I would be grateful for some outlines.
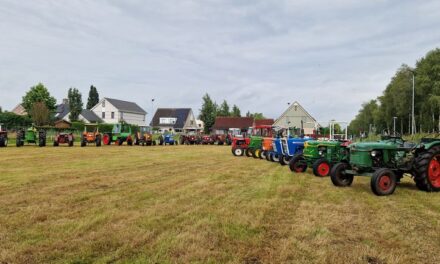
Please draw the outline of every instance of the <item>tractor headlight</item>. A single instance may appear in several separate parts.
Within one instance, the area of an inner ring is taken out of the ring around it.
[[[318,154],[321,156],[323,155],[323,151],[321,150],[317,152],[319,153]]]
[[[378,151],[373,150],[371,153],[372,158],[373,157],[376,157],[380,155],[380,152]]]

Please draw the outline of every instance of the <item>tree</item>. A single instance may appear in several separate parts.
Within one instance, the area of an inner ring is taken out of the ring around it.
[[[0,113],[4,112],[3,111],[1,105],[0,108]]]
[[[266,117],[262,114],[264,113],[250,113],[249,110],[246,114],[246,117],[251,117],[255,119],[255,120],[259,120],[266,119]]]
[[[45,103],[41,102],[37,102],[33,104],[31,111],[32,120],[35,125],[40,126],[46,125],[49,123],[50,117],[50,112],[48,108]]]
[[[55,110],[56,106],[56,99],[50,95],[49,91],[47,89],[42,83],[39,83],[35,86],[31,87],[29,91],[23,96],[22,100],[22,104],[24,108],[25,108],[27,113],[31,114],[34,103],[38,102],[42,102],[45,104],[49,111],[51,111]]]
[[[234,103],[231,114],[233,117],[241,117],[241,113],[239,108]]]
[[[72,121],[77,121],[79,116],[80,115],[83,108],[82,96],[78,89],[74,88],[70,88],[68,92],[68,97],[70,110],[70,114],[69,119]]]
[[[220,116],[226,117],[231,115],[229,106],[226,100],[224,100],[222,104],[220,106],[217,112],[217,115]]]
[[[89,110],[95,106],[99,101],[99,94],[96,88],[92,84],[89,91],[88,101],[87,102],[87,106],[86,106],[88,110]]]
[[[208,94],[205,94],[202,99],[203,101],[202,107],[200,110],[199,119],[203,121],[204,123],[204,131],[207,135],[214,124],[217,113],[217,107],[216,103],[212,101],[212,100]]]

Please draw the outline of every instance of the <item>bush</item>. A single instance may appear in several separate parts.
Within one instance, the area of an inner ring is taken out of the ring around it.
[[[18,115],[12,112],[4,112],[0,113],[0,122],[4,128],[9,129],[15,129],[23,127],[27,127],[31,125],[32,121],[28,116],[24,116]]]

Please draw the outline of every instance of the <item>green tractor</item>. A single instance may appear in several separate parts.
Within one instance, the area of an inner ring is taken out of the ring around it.
[[[335,165],[330,172],[332,183],[336,186],[344,187],[352,184],[354,176],[367,176],[371,177],[370,186],[374,194],[381,196],[392,194],[400,180],[406,173],[412,175],[418,189],[430,192],[435,192],[440,191],[440,139],[434,138],[423,138],[419,144],[405,142],[400,136],[383,136],[381,140],[377,142],[364,142],[354,143],[349,146],[350,155],[349,162],[344,161]]]
[[[2,128],[2,124],[0,124],[0,147],[7,147],[8,143],[8,132]]]
[[[304,143],[303,153],[292,157],[289,162],[289,167],[292,172],[301,173],[306,171],[308,167],[312,168],[314,175],[322,177],[328,176],[334,164],[341,162],[347,162],[349,158],[349,154],[348,147],[351,143],[348,139],[347,128],[345,128],[345,134],[334,134],[334,128],[336,124],[343,124],[347,122],[340,122],[332,121],[329,123],[330,131],[329,140],[310,140]]]
[[[38,129],[33,124],[32,126],[25,130],[26,129],[21,129],[17,130],[16,142],[16,146],[19,147],[24,146],[25,142],[28,144],[38,144],[39,147],[43,147],[46,146],[46,131],[43,129]]]
[[[325,141],[316,140],[312,140],[304,142],[304,146],[303,153],[294,156],[289,162],[289,167],[291,171],[297,173],[301,173],[306,171],[309,166],[313,169],[313,174],[316,176],[324,177],[329,175],[331,169],[334,164],[343,161],[347,161],[349,153],[347,147],[351,143],[348,141],[339,141],[335,140]]]
[[[127,145],[131,146],[133,145],[133,141],[131,127],[129,124],[122,122],[124,123],[120,123],[114,124],[113,128],[111,133],[104,133],[103,138],[103,143],[106,145],[111,145],[112,142],[115,142],[115,144],[121,146],[125,142],[127,142]]]

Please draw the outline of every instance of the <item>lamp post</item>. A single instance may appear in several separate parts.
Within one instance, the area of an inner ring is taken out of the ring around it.
[[[155,98],[152,98],[151,101],[152,108],[151,115],[151,125],[153,125],[154,110],[154,104]]]

